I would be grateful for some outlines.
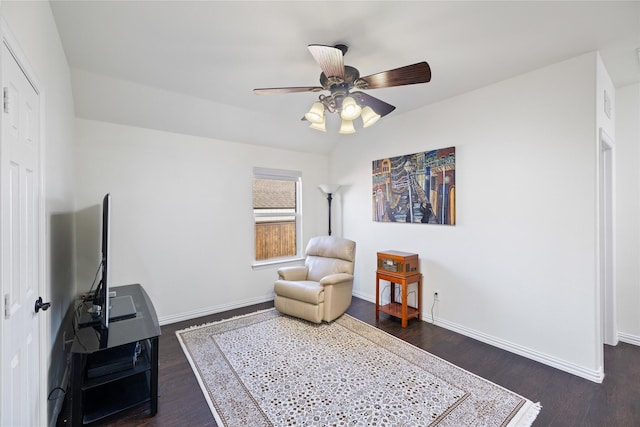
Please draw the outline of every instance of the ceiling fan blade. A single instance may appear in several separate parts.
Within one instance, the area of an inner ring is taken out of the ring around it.
[[[357,91],[351,93],[351,95],[356,97],[360,99],[362,104],[370,107],[378,114],[383,117],[392,112],[396,107],[366,93]]]
[[[303,92],[316,92],[324,90],[322,87],[283,87],[279,88],[258,88],[253,90],[256,95],[262,95],[281,94]]]
[[[345,75],[344,68],[344,55],[342,50],[336,47],[320,45],[309,45],[308,48],[314,58],[324,73],[328,77],[339,77],[343,80]]]
[[[360,78],[368,83],[366,89],[373,89],[424,83],[431,81],[431,71],[427,61],[418,63],[374,74]]]

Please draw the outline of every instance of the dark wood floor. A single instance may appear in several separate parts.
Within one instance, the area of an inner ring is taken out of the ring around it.
[[[615,347],[605,346],[605,378],[603,384],[597,384],[491,346],[431,324],[414,320],[403,330],[399,321],[384,314],[376,322],[374,304],[355,298],[347,313],[373,325],[495,383],[542,404],[543,408],[533,426],[640,426],[640,347],[622,343]],[[109,426],[216,426],[196,379],[177,341],[175,331],[194,325],[223,319],[271,307],[273,303],[265,303],[162,327],[159,358],[159,412],[154,418],[148,417],[148,405],[140,406],[96,425]],[[66,406],[57,425],[66,426]]]

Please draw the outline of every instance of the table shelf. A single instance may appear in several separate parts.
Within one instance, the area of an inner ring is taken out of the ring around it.
[[[402,318],[402,304],[397,302],[393,302],[379,307],[379,311],[390,315],[395,317]],[[416,318],[420,319],[420,312],[416,307],[407,306],[407,319]]]
[[[84,408],[83,423],[88,424],[143,403],[149,402],[151,398],[148,374],[145,372],[140,372],[132,376],[127,377],[118,381],[111,382],[100,388],[94,388],[85,395],[86,404]]]

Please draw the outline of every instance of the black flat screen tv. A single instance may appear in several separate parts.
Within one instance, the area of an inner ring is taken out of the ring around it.
[[[116,292],[112,290],[110,257],[111,249],[111,196],[108,192],[103,199],[102,204],[100,264],[98,273],[102,273],[99,283],[92,296],[92,306],[80,315],[79,327],[93,326],[100,327],[105,330],[108,329],[110,322],[136,317],[137,313],[133,299],[130,295],[116,296]]]
[[[102,202],[102,206],[101,260],[101,279],[97,288],[93,296],[93,303],[94,307],[99,306],[100,318],[103,327],[108,328],[109,322],[110,300],[109,302],[110,272],[109,260],[110,258],[110,233],[111,201],[111,196],[108,192],[104,197]]]

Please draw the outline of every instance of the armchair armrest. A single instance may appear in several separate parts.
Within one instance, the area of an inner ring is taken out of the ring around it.
[[[319,281],[322,286],[335,285],[346,282],[350,282],[353,281],[354,276],[350,274],[344,273],[334,273],[336,274],[331,274],[324,277]]]
[[[291,266],[287,267],[282,267],[277,270],[278,275],[280,280],[298,281],[302,281],[307,279],[308,270],[306,266]]]

